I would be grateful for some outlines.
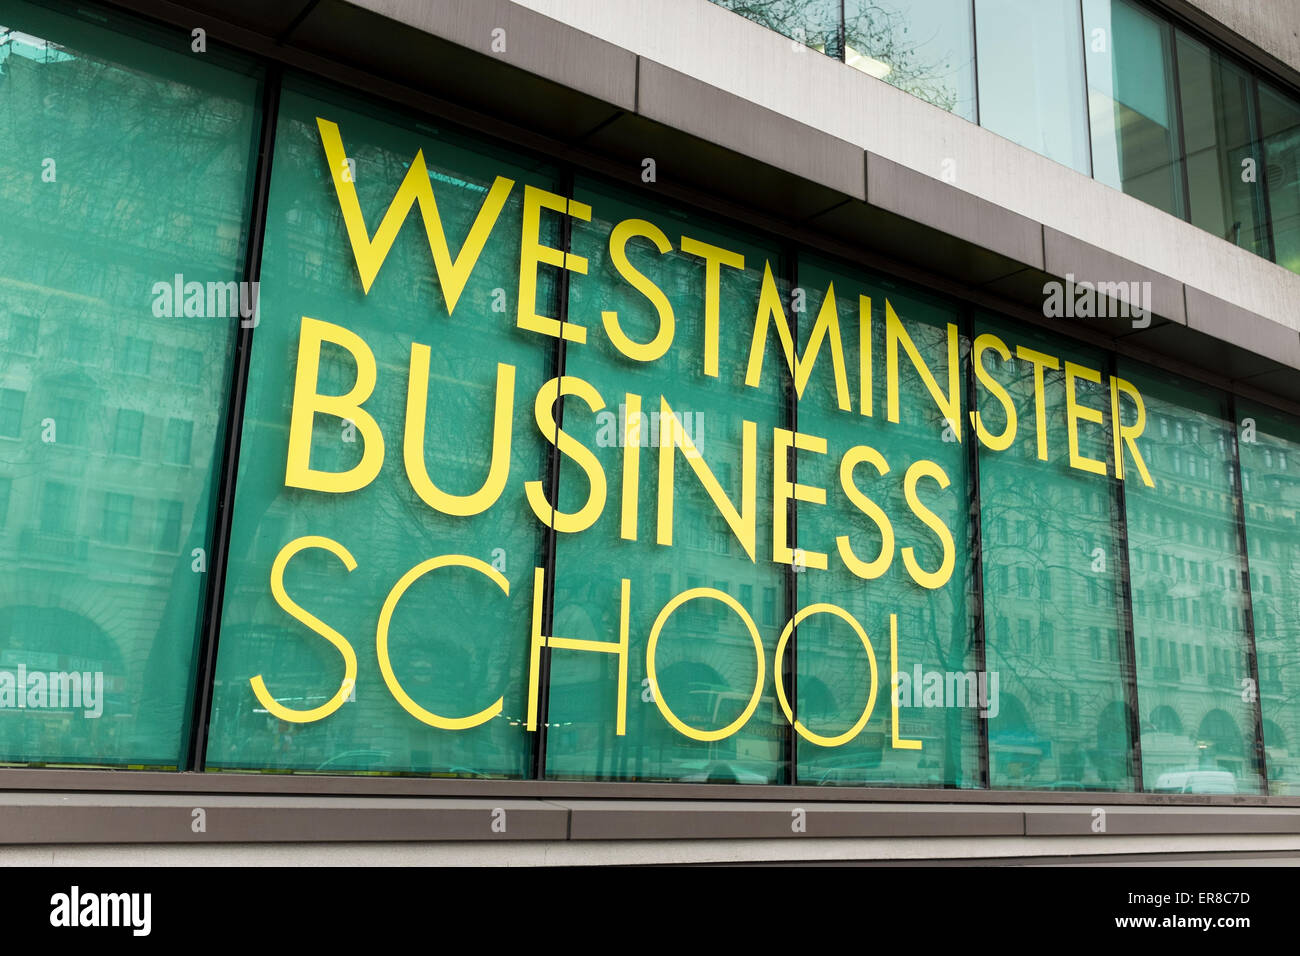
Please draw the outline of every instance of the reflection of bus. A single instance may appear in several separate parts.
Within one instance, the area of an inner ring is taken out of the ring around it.
[[[1194,769],[1161,774],[1157,779],[1153,792],[1168,793],[1232,794],[1237,792],[1236,781],[1232,773],[1224,770],[1210,770]]]

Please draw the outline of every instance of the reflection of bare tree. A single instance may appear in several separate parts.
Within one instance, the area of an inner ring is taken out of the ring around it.
[[[924,55],[921,50],[927,39],[913,34],[910,19],[904,12],[872,2],[841,3],[809,3],[804,0],[713,0],[719,5],[828,55],[853,63],[856,58],[865,58],[869,65],[855,64],[862,69],[917,97],[949,111],[957,106],[958,92],[949,78],[964,65],[953,61],[955,51],[945,51],[937,57]]]

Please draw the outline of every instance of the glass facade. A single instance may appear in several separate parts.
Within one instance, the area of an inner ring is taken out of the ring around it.
[[[1077,0],[979,0],[975,6],[980,122],[986,128],[1080,172],[1089,175],[1090,165],[1087,119],[1081,111],[1085,102],[1083,52],[1080,40],[1080,12]]]
[[[239,304],[226,294],[242,279],[260,90],[255,68],[217,56],[200,63],[136,30],[112,30],[79,13],[63,14],[18,2],[4,4],[0,45],[0,189],[7,210],[0,243],[0,537],[6,571],[0,590],[0,762],[175,767],[184,763],[196,673],[196,654],[207,579],[213,495]]]
[[[1298,273],[1300,266],[1300,98],[1195,37],[1158,10],[1134,0],[847,0],[839,4],[818,0],[712,0],[741,15],[793,37],[814,37],[811,47],[1184,220]]]
[[[264,91],[255,65],[217,56],[182,69],[162,37],[9,2],[0,52],[0,118],[14,134],[0,158],[12,225],[0,238],[0,539],[10,569],[0,590],[0,760],[6,763],[492,778],[1227,794],[1294,793],[1300,712],[1292,703],[1296,526],[1288,469],[1300,468],[1300,425],[1284,414],[1043,329],[824,255],[782,238],[298,76],[277,84],[265,191],[252,189]],[[1231,98],[1229,68],[1207,52],[1199,79],[1173,69],[1173,50],[1199,50],[1129,3],[1085,3],[1082,25],[1048,3],[1015,27],[1058,38],[1094,26],[1108,42],[1062,78],[1093,106],[1092,131],[1120,188],[1221,214],[1252,203],[1215,178],[1250,142],[1226,127],[1178,130],[1174,90]],[[1266,203],[1283,223],[1293,120],[1285,97],[1261,89]],[[879,7],[910,26],[961,97],[967,75],[956,38],[898,3]],[[232,514],[221,588],[209,585],[217,497]],[[854,27],[847,45],[905,73],[899,50]],[[1152,83],[1135,89],[1113,67],[1141,49]],[[223,434],[229,395],[243,395],[238,436]],[[237,436],[238,468],[229,487],[215,480]],[[245,247],[260,209],[267,223],[260,251]],[[245,383],[232,359],[240,339],[251,348]],[[1078,159],[1076,131],[1060,127],[1062,150]],[[251,253],[260,252],[257,286],[243,281]],[[981,15],[1015,19],[1009,2]]]

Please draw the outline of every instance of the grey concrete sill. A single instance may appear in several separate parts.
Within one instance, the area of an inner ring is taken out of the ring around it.
[[[994,805],[732,801],[557,800],[225,795],[221,794],[13,793],[0,795],[0,845],[521,841],[568,841],[919,838],[1200,835],[1300,835],[1300,808],[1142,807],[1112,806],[1033,807]],[[1095,829],[1101,813],[1105,830]]]

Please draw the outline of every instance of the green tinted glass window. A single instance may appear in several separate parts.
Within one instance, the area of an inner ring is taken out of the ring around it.
[[[550,776],[756,783],[788,782],[785,724],[774,693],[773,654],[787,612],[783,567],[772,560],[773,431],[786,425],[786,398],[775,331],[756,363],[748,355],[766,272],[774,300],[788,302],[778,249],[712,225],[708,220],[591,182],[579,181],[574,195],[593,209],[590,222],[575,225],[572,249],[589,261],[587,276],[571,285],[569,320],[588,326],[587,343],[567,348],[566,374],[591,384],[604,406],[569,397],[563,425],[592,450],[609,492],[595,523],[579,533],[560,533],[557,542],[554,635],[563,639],[614,642],[620,638],[621,582],[629,581],[625,735],[617,735],[618,659],[614,654],[551,649],[546,773]],[[591,480],[572,460],[562,463],[559,511],[574,514],[589,500]],[[666,339],[660,314],[626,279],[630,268],[652,278],[675,318]],[[641,360],[628,357],[636,344],[657,343]],[[608,332],[612,326],[624,344],[616,348]]]
[[[803,363],[813,363],[798,403],[799,444],[793,460],[799,492],[795,575],[800,621],[794,638],[795,716],[806,730],[797,739],[798,782],[829,785],[979,786],[980,713],[987,709],[990,687],[976,660],[971,594],[973,588],[967,443],[956,433],[965,415],[963,366],[968,348],[954,307],[890,281],[870,278],[810,256],[800,256],[797,289],[804,306],[794,312]],[[835,360],[842,345],[842,374]]]
[[[236,321],[201,309],[174,308],[177,284],[238,281],[245,263],[242,247],[217,237],[244,234],[248,212],[259,93],[256,71],[215,51],[192,56],[187,33],[159,33],[113,14],[6,0],[0,12],[0,128],[0,193],[6,208],[0,248],[0,478],[7,482],[10,508],[0,540],[6,571],[0,593],[0,761],[174,767],[183,760],[194,683],[196,638],[205,591],[213,485]],[[182,413],[192,420],[191,470],[169,470],[141,450],[150,430],[143,411]],[[208,356],[202,374],[182,389],[155,372],[149,357],[180,348]],[[176,504],[172,549],[159,553],[148,527],[154,507],[163,499]]]
[[[1250,681],[1243,582],[1245,567],[1238,526],[1232,424],[1227,420],[1224,396],[1204,386],[1122,361],[1119,372],[1144,397],[1145,423],[1142,431],[1125,450],[1128,468],[1134,468],[1134,447],[1148,470],[1150,483],[1129,473],[1125,486],[1135,636],[1149,645],[1150,655],[1137,669],[1144,789],[1162,792],[1260,792],[1261,782],[1256,757],[1257,704],[1249,688]],[[1125,423],[1137,427],[1137,419],[1125,412]]]
[[[454,133],[345,97],[290,83],[281,99],[249,385],[207,758],[208,768],[515,776],[526,774],[533,741],[523,725],[533,569],[541,565],[542,527],[525,502],[525,482],[539,480],[546,463],[532,401],[550,375],[552,340],[515,327],[525,190],[557,188],[551,167],[470,143]],[[365,253],[400,189],[419,205],[400,207],[381,263],[363,279],[352,241]],[[169,420],[164,461],[185,463],[189,422]],[[534,295],[539,314],[556,315],[553,268]],[[560,217],[549,213],[532,234],[544,246],[558,245]],[[462,248],[485,206],[484,234],[472,268]],[[448,245],[448,262],[436,267],[422,214]],[[350,238],[342,209],[364,220]]]
[[[1300,500],[1300,424],[1293,418],[1249,402],[1237,403],[1243,498],[1249,553],[1252,604],[1263,735],[1270,794],[1293,794],[1300,790],[1300,658],[1295,651],[1300,644]]]
[[[1134,790],[1130,710],[1127,702],[1121,542],[1112,475],[1110,395],[1104,355],[1022,326],[981,317],[976,330],[979,413],[991,440],[980,447],[981,526],[987,668],[1000,676],[1000,708],[988,721],[991,786],[1017,788]]]

